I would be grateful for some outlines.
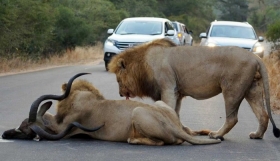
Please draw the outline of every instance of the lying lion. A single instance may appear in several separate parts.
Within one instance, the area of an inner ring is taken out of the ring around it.
[[[25,121],[21,124],[19,128],[6,131],[2,136],[5,139],[13,139],[17,138],[24,139],[33,139],[37,134],[45,139],[55,140],[72,136],[78,134],[86,134],[93,138],[103,140],[124,142],[126,141],[131,144],[161,145],[166,144],[180,144],[186,141],[192,144],[209,144],[220,143],[220,140],[208,139],[203,139],[197,138],[188,134],[188,129],[182,126],[177,115],[174,110],[161,101],[157,101],[154,105],[150,105],[134,101],[127,100],[106,100],[96,88],[92,84],[85,80],[78,80],[74,82],[71,89],[71,85],[74,79],[72,78],[69,82],[62,85],[64,93],[62,96],[47,95],[42,96],[32,104],[30,112],[29,122]],[[47,109],[52,105],[48,102],[43,104],[36,117],[38,106],[43,100],[52,99],[59,100],[57,107],[57,114],[54,116],[49,113],[45,113]],[[202,134],[207,133],[207,131],[200,131],[195,134]],[[74,126],[78,126],[71,131]],[[35,111],[35,118],[34,115],[34,109]]]
[[[248,51],[238,47],[211,47],[191,46],[193,47],[183,46],[171,47],[157,45],[151,46],[152,43],[138,46],[124,51],[113,58],[109,64],[109,71],[116,74],[117,81],[119,85],[119,94],[127,98],[140,97],[151,97],[154,101],[161,100],[174,109],[179,116],[182,98],[186,96],[190,96],[196,99],[207,99],[222,93],[225,101],[226,115],[226,120],[223,126],[217,131],[213,131],[208,134],[212,138],[221,138],[231,130],[238,121],[237,115],[240,104],[244,98],[248,101],[259,122],[258,131],[250,133],[250,138],[255,139],[261,139],[268,127],[269,117],[272,123],[274,135],[279,138],[280,133],[273,120],[270,107],[269,83],[267,71],[265,65],[259,57]],[[263,94],[265,97],[267,112],[265,110],[263,102]],[[171,40],[165,39],[157,40],[157,44],[160,41],[166,42]]]

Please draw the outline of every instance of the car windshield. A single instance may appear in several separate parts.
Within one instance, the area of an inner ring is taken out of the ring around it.
[[[151,35],[160,35],[162,32],[162,22],[156,21],[125,21],[120,24],[120,25],[117,29],[115,33],[116,34],[126,35],[129,34],[134,34]]]
[[[255,32],[254,32],[253,28],[249,27],[234,26],[224,25],[214,25],[212,28],[210,35],[210,37],[221,37],[236,38],[253,39],[257,39],[256,36]]]

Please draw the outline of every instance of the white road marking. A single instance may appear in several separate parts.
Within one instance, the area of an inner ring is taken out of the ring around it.
[[[2,143],[11,142],[15,142],[12,140],[6,140],[1,138],[3,137],[0,137],[0,143],[4,142]]]

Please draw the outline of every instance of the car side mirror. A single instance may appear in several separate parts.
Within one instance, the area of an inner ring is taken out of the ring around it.
[[[166,34],[168,36],[173,36],[175,32],[174,30],[168,30]]]
[[[113,34],[114,30],[115,29],[108,29],[107,32],[108,36],[109,35]]]
[[[201,33],[199,36],[199,38],[207,38],[207,34],[205,33]]]
[[[194,33],[193,32],[191,29],[189,32],[190,35]]]
[[[259,36],[258,40],[259,42],[263,42],[264,40],[265,39],[261,36]]]

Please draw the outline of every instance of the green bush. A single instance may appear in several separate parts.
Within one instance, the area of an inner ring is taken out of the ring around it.
[[[280,41],[280,21],[278,21],[268,26],[268,29],[266,33],[266,36],[269,41],[272,41],[277,49],[280,49],[280,45],[279,42],[277,45],[277,41],[278,42]]]
[[[29,57],[36,59],[38,54],[43,52],[44,50],[49,44],[52,38],[49,33],[52,31],[53,22],[53,18],[52,9],[48,4],[37,0],[24,0],[4,1],[0,1],[0,56],[7,57],[11,57],[13,53],[27,53]]]

